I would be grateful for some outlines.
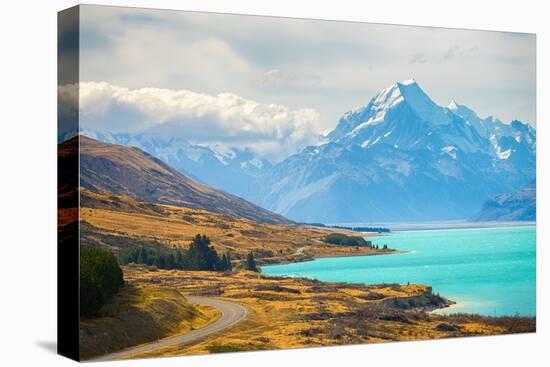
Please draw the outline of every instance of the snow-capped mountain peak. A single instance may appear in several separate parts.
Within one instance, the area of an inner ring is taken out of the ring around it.
[[[342,116],[334,130],[325,136],[322,144],[309,147],[279,163],[260,177],[260,184],[255,186],[249,197],[265,207],[298,221],[331,223],[376,220],[402,221],[413,220],[455,219],[471,217],[488,197],[498,193],[515,191],[534,178],[536,137],[534,128],[520,122],[505,124],[493,117],[482,119],[471,109],[454,101],[443,107],[435,103],[413,79],[395,83],[376,94],[367,105],[347,112]]]
[[[401,103],[405,102],[422,118],[427,121],[438,123],[449,122],[449,118],[445,113],[443,109],[434,102],[431,99],[422,89],[414,79],[410,79],[395,83],[377,94],[369,103],[370,109],[373,113],[369,119],[358,126],[356,128],[364,124],[369,124],[373,125],[383,121],[387,112]]]
[[[411,113],[415,114],[417,118],[432,125],[445,125],[451,122],[452,118],[446,109],[436,104],[422,89],[414,79],[397,82],[382,90],[375,96],[370,101],[366,106],[349,111],[344,114],[340,120],[337,126],[327,137],[332,141],[336,141],[353,138],[359,135],[363,134],[363,130],[372,128],[387,122],[389,114],[400,109],[405,113]]]
[[[450,110],[438,105],[428,96],[414,79],[395,83],[379,92],[365,107],[350,111],[344,114],[336,127],[327,137],[330,142],[346,145],[358,145],[365,149],[369,149],[379,144],[392,146],[399,150],[422,149],[438,150],[446,146],[456,146],[459,150],[471,152],[481,150],[479,143],[479,137],[475,130]]]
[[[385,116],[388,110],[402,102],[404,99],[401,93],[401,91],[397,83],[383,90],[376,96],[373,99],[369,105],[370,105],[371,116],[365,121],[354,128],[351,132],[359,130],[363,127],[369,125],[374,125],[384,121]]]
[[[401,81],[402,82],[397,82],[398,84],[405,85],[405,86],[417,84],[416,80],[413,78],[410,79]]]
[[[445,111],[445,109],[436,104],[420,87],[414,79],[411,79],[397,84],[402,96],[409,106],[417,113],[419,117],[426,121],[436,125],[449,123],[451,119]]]
[[[453,100],[445,107],[440,106],[429,97],[414,79],[395,83],[376,94],[366,106],[345,113],[334,130],[327,135],[327,141],[348,146],[356,145],[367,150],[379,145],[387,145],[403,151],[423,149],[445,152],[444,147],[453,146],[459,151],[470,153],[479,152],[491,154],[495,159],[506,160],[518,152],[517,145],[525,144],[523,149],[534,151],[536,138],[534,128],[520,122],[506,124],[494,117],[480,118],[474,110]]]

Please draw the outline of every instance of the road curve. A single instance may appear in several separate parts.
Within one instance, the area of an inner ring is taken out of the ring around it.
[[[174,345],[180,345],[194,342],[204,338],[209,335],[229,328],[246,318],[248,312],[246,308],[236,303],[214,298],[198,296],[194,296],[186,295],[188,301],[194,304],[202,304],[216,308],[221,314],[220,318],[214,322],[200,329],[193,330],[185,334],[168,337],[152,342],[135,347],[131,347],[118,352],[111,353],[89,360],[90,361],[103,361],[119,359],[153,351],[162,348]]]

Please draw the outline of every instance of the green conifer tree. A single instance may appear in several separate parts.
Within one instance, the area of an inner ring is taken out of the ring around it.
[[[232,266],[230,253],[228,252],[226,256],[227,265],[227,269],[228,271],[232,271],[233,270]]]
[[[148,264],[148,254],[146,249],[142,246],[140,250],[138,263],[144,264]]]
[[[247,258],[245,262],[245,269],[251,271],[257,272],[259,271],[256,264],[252,251],[251,253],[248,253]]]

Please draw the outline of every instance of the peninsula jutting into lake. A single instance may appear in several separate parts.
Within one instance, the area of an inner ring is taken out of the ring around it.
[[[284,265],[267,266],[262,268],[263,274],[279,276],[284,275],[305,277],[328,281],[374,284],[387,283],[407,283],[430,284],[434,290],[456,302],[452,307],[439,310],[445,313],[473,313],[491,316],[510,316],[515,315],[532,316],[536,315],[536,244],[535,225],[528,226],[466,229],[427,230],[396,232],[386,236],[366,237],[374,243],[383,243],[402,252],[391,256],[377,257],[350,257],[324,258],[309,262]]]
[[[78,302],[61,303],[61,327],[73,311],[79,321],[68,334],[78,336],[78,351],[66,350],[64,339],[59,352],[79,360],[107,360],[494,335],[536,332],[536,204],[535,37],[505,33],[101,6],[83,5],[60,13],[60,61],[58,159],[58,214],[60,294],[73,285],[63,271],[79,272]],[[67,67],[78,50],[77,67]]]

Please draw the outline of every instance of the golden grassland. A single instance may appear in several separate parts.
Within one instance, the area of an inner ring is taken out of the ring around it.
[[[349,344],[431,339],[464,336],[508,334],[535,331],[535,318],[508,317],[494,318],[475,315],[454,315],[448,316],[433,314],[428,311],[450,304],[447,300],[432,294],[430,286],[389,284],[368,286],[340,283],[330,283],[300,278],[267,277],[257,273],[247,272],[224,274],[213,272],[195,272],[175,270],[161,270],[149,271],[146,266],[131,266],[124,269],[125,277],[132,286],[146,287],[152,284],[166,288],[172,288],[184,293],[208,295],[243,304],[250,311],[247,319],[230,329],[211,336],[205,340],[191,345],[174,346],[131,357],[186,355],[223,352],[339,345]]]
[[[215,249],[220,252],[231,252],[233,259],[243,259],[249,251],[253,251],[256,258],[262,263],[278,263],[292,261],[299,261],[314,257],[334,256],[369,255],[389,252],[392,250],[376,250],[365,247],[336,246],[327,244],[323,240],[328,233],[339,232],[358,235],[354,232],[317,227],[269,225],[222,215],[202,210],[190,209],[177,206],[143,203],[126,196],[92,192],[82,189],[82,207],[80,211],[80,220],[91,226],[91,230],[83,232],[86,240],[109,248],[115,252],[126,243],[147,241],[169,247],[186,247],[194,236],[199,233],[209,236]],[[61,209],[60,222],[65,218],[74,218],[74,213],[69,209]]]
[[[91,319],[82,319],[80,323],[80,351],[82,359],[86,359],[122,349],[126,347],[138,345],[175,334],[183,334],[195,329],[203,327],[214,321],[220,316],[217,310],[205,305],[191,305],[180,291],[172,287],[164,287],[152,284],[145,285],[135,284],[128,284],[102,309],[99,317]]]
[[[332,283],[300,278],[270,277],[251,272],[230,273],[157,269],[153,267],[130,265],[123,268],[127,284],[102,311],[101,317],[81,321],[82,359],[137,345],[175,334],[182,334],[212,322],[219,316],[216,310],[203,306],[192,306],[185,298],[186,293],[217,297],[244,305],[248,310],[248,317],[230,329],[222,331],[194,344],[173,346],[133,357],[184,355],[225,352],[431,339],[463,336],[490,335],[536,331],[535,318],[511,317],[494,318],[475,315],[439,315],[428,311],[448,306],[450,302],[432,293],[430,286],[386,284],[369,286],[340,283]],[[207,235],[218,252],[230,252],[233,260],[238,261],[252,251],[260,264],[278,263],[307,260],[315,257],[390,254],[393,250],[377,250],[365,247],[336,246],[325,243],[324,236],[336,232],[359,235],[353,232],[323,227],[267,225],[201,210],[141,202],[127,196],[92,192],[81,188],[81,209],[59,209],[58,216],[61,228],[70,226],[78,216],[80,222],[80,244],[103,247],[117,253],[126,247],[148,245],[185,248],[197,233]]]

